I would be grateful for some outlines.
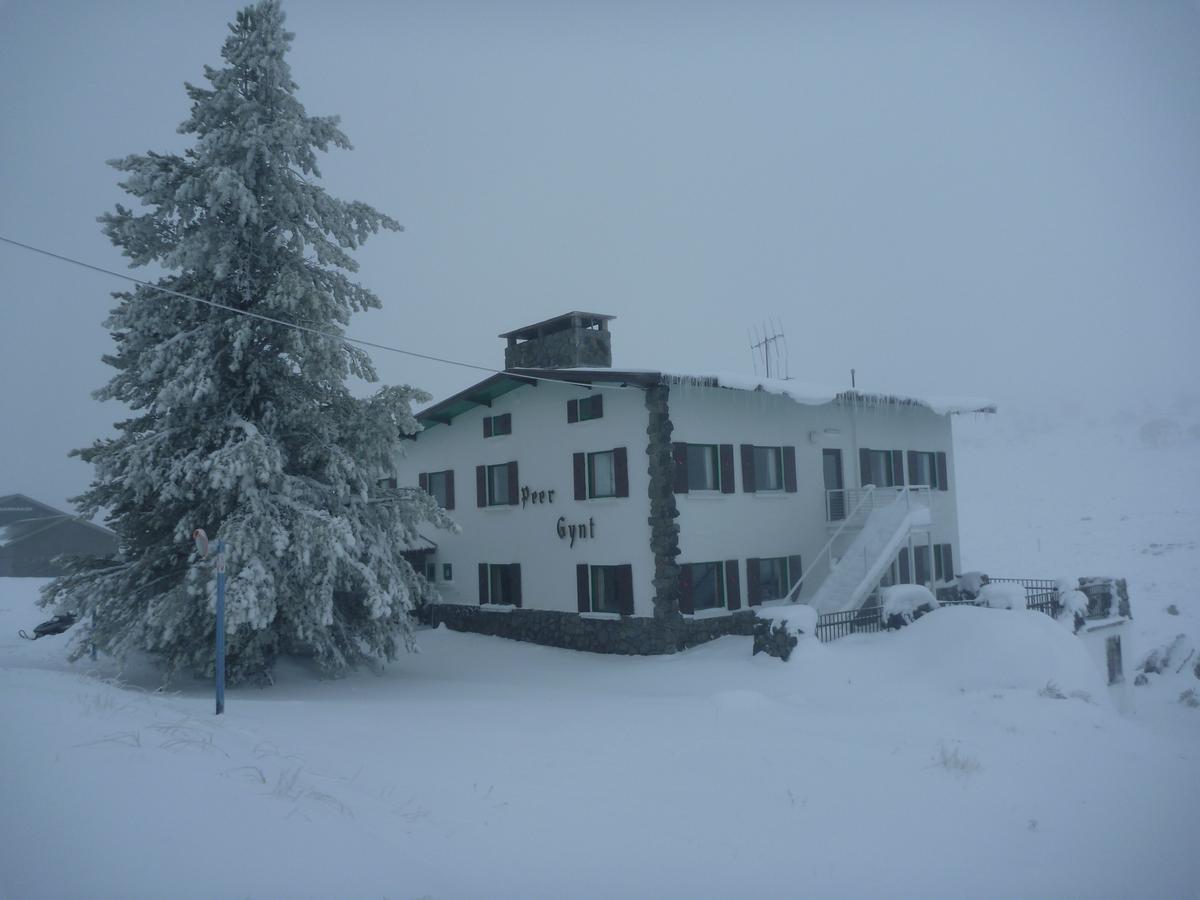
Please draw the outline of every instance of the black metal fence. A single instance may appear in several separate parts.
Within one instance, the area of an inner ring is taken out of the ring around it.
[[[880,632],[885,629],[882,604],[875,603],[853,610],[822,614],[818,616],[816,635],[821,642],[828,642],[851,634]],[[989,578],[989,583],[1010,583],[1022,585],[1026,589],[1026,608],[1057,617],[1061,610],[1056,581],[1049,579]],[[957,597],[940,601],[940,605],[979,605],[975,599],[966,597],[961,594]]]

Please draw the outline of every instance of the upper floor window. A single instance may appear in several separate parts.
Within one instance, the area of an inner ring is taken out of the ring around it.
[[[741,607],[737,560],[680,564],[679,579],[679,611],[688,614],[703,610],[725,608],[733,610]]]
[[[608,497],[629,497],[627,450],[623,446],[612,450],[590,453],[577,453],[573,455],[573,463],[575,499],[579,500]]]
[[[441,508],[453,511],[455,502],[454,491],[454,475],[453,470],[446,470],[438,472],[419,473],[419,486],[432,496]]]
[[[591,566],[580,563],[577,567],[578,612],[613,613],[627,615],[633,615],[632,565]]]
[[[505,564],[495,564],[479,563],[479,604],[509,605],[518,607],[522,605],[521,588],[521,567],[519,563]]]
[[[801,575],[801,559],[799,555],[773,558],[752,558],[747,560],[747,590],[749,605],[755,605],[767,601],[785,598]]]
[[[730,494],[734,489],[733,446],[728,444],[719,445],[676,443],[673,448],[675,470],[674,489],[676,493],[686,493],[692,491],[718,491]]]
[[[904,486],[903,458],[903,450],[874,450],[863,448],[860,451],[860,473],[862,486],[873,485],[880,487]]]
[[[513,461],[507,463],[476,467],[477,504],[479,507],[509,505],[516,505],[519,499],[517,462]]]
[[[507,435],[512,433],[512,416],[510,412],[503,414],[484,417],[483,422],[483,436],[487,438],[495,436]]]
[[[603,395],[597,394],[586,398],[569,400],[567,406],[567,417],[569,423],[601,418],[603,414]]]
[[[947,457],[945,452],[908,451],[908,485],[916,485],[927,486],[932,489],[944,491],[948,489]]]
[[[782,491],[793,492],[797,491],[795,460],[795,448],[790,446],[776,447],[742,444],[741,451],[743,490],[747,492],[775,492]]]

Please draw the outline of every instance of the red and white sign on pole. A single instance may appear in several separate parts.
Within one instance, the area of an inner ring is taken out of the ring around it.
[[[192,533],[192,537],[195,542],[199,556],[203,559],[207,558],[209,550],[209,539],[204,529],[200,528],[196,528]]]

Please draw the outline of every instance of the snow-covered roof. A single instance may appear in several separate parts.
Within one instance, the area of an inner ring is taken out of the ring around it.
[[[839,400],[856,400],[867,405],[915,405],[925,407],[940,415],[981,412],[994,413],[997,407],[995,402],[987,398],[962,396],[931,396],[888,391],[850,390],[788,379],[768,379],[746,374],[713,372],[704,374],[645,369],[633,369],[570,368],[555,371],[590,374],[594,377],[601,377],[606,373],[634,373],[658,378],[667,383],[763,392],[784,396],[802,405],[824,405]]]
[[[433,551],[437,549],[436,543],[418,533],[415,537],[404,541],[401,548],[402,552],[412,552]]]

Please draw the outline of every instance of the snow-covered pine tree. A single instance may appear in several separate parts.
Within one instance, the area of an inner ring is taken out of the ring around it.
[[[213,568],[199,564],[189,535],[199,526],[228,545],[227,655],[230,682],[269,671],[279,652],[310,651],[329,672],[389,660],[413,642],[407,614],[427,585],[399,554],[422,522],[450,525],[431,499],[420,491],[379,493],[374,485],[391,474],[399,436],[417,430],[410,403],[429,399],[410,387],[388,387],[361,401],[345,387],[348,376],[376,380],[366,354],[337,340],[140,288],[120,295],[108,321],[117,350],[104,358],[117,372],[96,397],[124,402],[136,415],[116,424],[117,435],[75,453],[95,466],[93,485],[77,501],[85,515],[105,509],[123,547],[119,562],[77,561],[70,573],[47,586],[42,604],[71,608],[83,616],[73,655],[93,645],[116,656],[143,649],[161,657],[169,669],[212,673],[215,609]],[[309,117],[299,101],[285,56],[292,38],[277,0],[266,0],[239,12],[222,50],[224,67],[204,69],[211,89],[185,85],[193,106],[180,131],[196,138],[182,156],[147,153],[111,162],[127,176],[121,186],[150,210],[139,214],[120,205],[100,219],[106,233],[135,266],[155,263],[168,273],[156,283],[163,288],[339,335],[353,312],[381,306],[375,295],[346,277],[358,267],[348,252],[381,229],[399,230],[398,223],[363,203],[337,201],[318,186],[317,151],[351,147],[335,117]]]

